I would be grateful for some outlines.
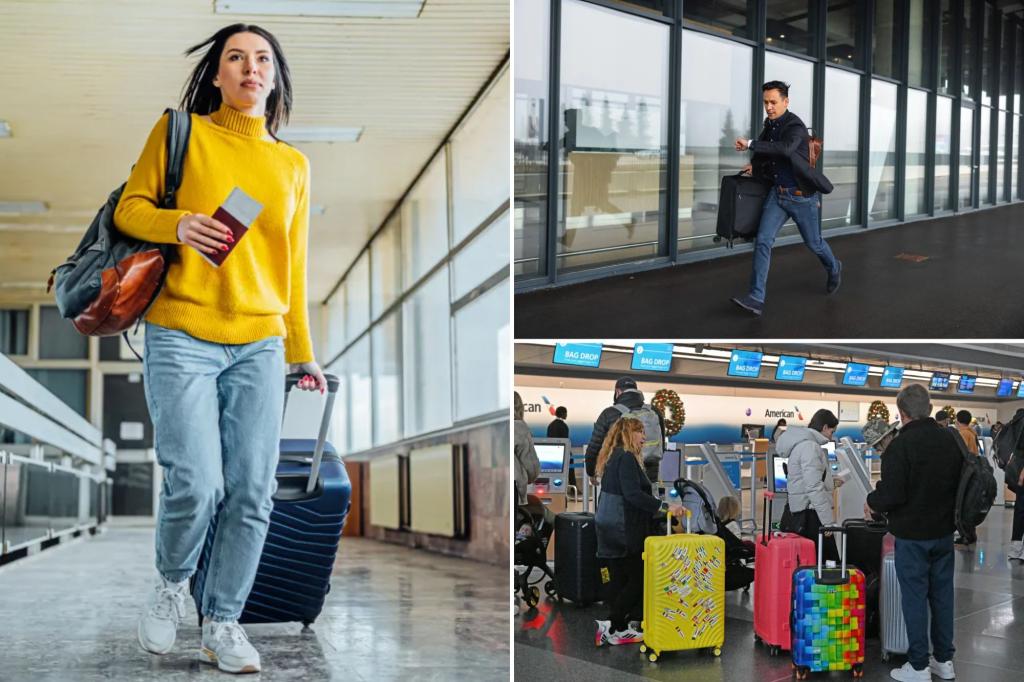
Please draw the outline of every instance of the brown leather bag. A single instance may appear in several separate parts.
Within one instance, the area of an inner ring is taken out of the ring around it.
[[[811,135],[809,139],[809,164],[811,167],[815,167],[818,159],[822,151],[823,145],[823,140],[819,137]]]

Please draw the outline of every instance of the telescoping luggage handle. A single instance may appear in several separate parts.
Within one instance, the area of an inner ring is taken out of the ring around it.
[[[846,552],[847,548],[846,544],[848,529],[852,527],[865,528],[873,532],[885,532],[886,524],[870,523],[862,519],[847,519],[840,525],[820,526],[817,553],[817,563],[816,568],[818,581],[822,581],[823,563],[822,558],[822,546],[825,532],[841,533],[843,537],[841,553],[841,565],[840,582],[846,582],[847,578],[846,560],[847,556]]]
[[[691,517],[691,510],[684,507],[684,514],[686,518],[686,534],[691,534],[691,529],[690,519]],[[672,511],[666,512],[667,520],[667,529],[666,536],[672,536]]]
[[[326,441],[326,436],[333,410],[335,400],[340,382],[336,375],[325,373],[324,376],[328,385],[328,394],[321,422],[306,490],[307,494],[312,493],[316,485]],[[304,373],[292,373],[285,376],[285,395],[282,422],[286,413],[289,393],[305,375]]]
[[[764,511],[762,535],[762,545],[767,545],[768,543],[767,539],[770,533],[770,522],[774,497],[774,493],[770,491],[765,491],[763,501]]]

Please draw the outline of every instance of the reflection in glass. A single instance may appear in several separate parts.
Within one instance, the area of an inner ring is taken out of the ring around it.
[[[976,4],[972,1],[962,2],[963,14],[960,29],[961,36],[962,54],[961,62],[962,76],[961,86],[963,96],[977,99],[978,90],[974,80],[974,70],[973,61],[978,49],[977,38],[974,30],[977,25],[973,8]]]
[[[1022,192],[1022,186],[1021,171],[1019,162],[1020,158],[1021,134],[1021,115],[1015,115],[1013,118],[1013,142],[1011,150],[1012,158],[1012,178],[1013,192],[1012,196],[1020,199],[1024,199],[1024,192]]]
[[[979,151],[979,197],[981,206],[993,203],[989,186],[990,168],[992,160],[991,153],[991,126],[992,110],[987,107],[980,108],[981,128]]]
[[[547,189],[549,59],[549,13],[550,3],[546,0],[515,0],[515,88],[513,117],[514,135],[514,276],[546,274],[544,257]]]
[[[909,89],[907,93],[906,169],[905,176],[905,212],[907,216],[919,215],[928,211],[925,202],[926,150],[927,93],[919,90]]]
[[[997,90],[997,81],[998,73],[993,64],[996,53],[994,42],[997,38],[997,34],[993,26],[994,16],[992,6],[987,3],[984,6],[983,22],[982,64],[981,75],[981,103],[985,106],[994,106],[993,99]]]
[[[810,54],[815,43],[816,9],[818,3],[814,0],[768,0],[766,19],[766,45],[773,47],[803,54]]]
[[[1011,69],[1015,52],[1013,42],[1015,27],[1008,16],[1004,15],[1002,20],[1003,24],[1002,33],[1002,51],[1003,55],[1000,62],[999,108],[1005,110],[1007,106],[1008,96],[1012,90]]]
[[[846,0],[828,0],[826,58],[831,63],[840,64],[857,68],[864,68],[858,50],[858,26],[860,19],[860,4]]]
[[[876,80],[871,82],[871,115],[868,182],[869,221],[880,221],[896,217],[895,168],[897,96],[897,87],[893,84]]]
[[[668,61],[669,26],[576,0],[568,0],[563,6],[560,120],[562,133],[558,142],[560,151],[558,244],[559,269],[569,271],[663,254],[662,226],[666,200]],[[607,45],[630,45],[629,51],[609,50]]]
[[[954,84],[954,39],[956,28],[956,22],[950,4],[950,0],[942,0],[938,3],[940,7],[939,46],[940,44],[938,83],[938,91],[944,94],[955,95]]]
[[[999,202],[1005,201],[1006,184],[1005,180],[1006,170],[1007,150],[1006,134],[1007,114],[1001,110],[996,112],[998,120],[998,136],[996,142],[996,201]]]
[[[966,107],[961,107],[960,134],[958,205],[960,209],[972,208],[974,202],[973,185],[973,175],[975,170],[973,166],[973,148],[972,143],[973,121],[973,110]]]
[[[951,179],[951,161],[952,111],[953,102],[951,98],[937,97],[936,102],[935,171],[934,200],[934,207],[936,211],[948,210],[952,208],[950,185]]]
[[[790,85],[789,96],[789,110],[798,116],[809,128],[812,124],[813,84],[813,66],[811,62],[805,60],[769,52],[765,56],[765,81],[780,80]]]
[[[687,0],[683,5],[684,17],[687,21],[705,30],[720,33],[725,35],[746,38],[753,38],[752,31],[755,24],[755,16],[756,4],[755,0]]]
[[[896,50],[899,44],[894,40],[896,21],[896,0],[875,0],[874,27],[872,38],[873,59],[872,66],[874,73],[892,78],[898,78]],[[850,3],[850,7],[855,7],[857,3]]]
[[[822,197],[822,228],[826,229],[859,224],[858,203],[858,176],[859,124],[860,76],[840,69],[826,67],[825,98],[825,118],[826,126],[823,139],[822,170],[834,186],[833,192]]]
[[[733,42],[710,37],[691,31],[683,31],[681,130],[680,147],[679,250],[711,246],[716,226],[721,179],[724,175],[736,173],[749,162],[750,154],[735,151],[734,142],[737,137],[748,139],[753,135],[750,118],[750,98],[752,74],[752,49]]]
[[[910,86],[930,87],[928,68],[928,57],[931,45],[932,7],[935,3],[930,0],[910,0],[909,9],[908,77]],[[876,36],[876,56],[878,49]]]

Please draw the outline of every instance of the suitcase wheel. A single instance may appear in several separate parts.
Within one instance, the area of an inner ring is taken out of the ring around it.
[[[802,680],[808,678],[809,674],[809,668],[801,666],[796,668],[795,673],[796,679]]]
[[[545,585],[545,591],[549,598],[553,600],[557,600],[561,603],[561,598],[557,592],[557,588],[554,583],[555,582],[549,580]]]
[[[883,651],[881,655],[882,660],[886,662],[889,661],[890,657],[891,657],[889,652],[885,651]]]
[[[779,655],[781,650],[781,646],[771,646],[769,649],[769,655],[773,657]]]
[[[524,598],[527,604],[530,608],[534,608],[538,604],[540,597],[540,591],[536,586],[532,586],[524,590]]]
[[[642,654],[647,652],[647,645],[642,643],[639,648],[639,649]]]
[[[718,657],[722,656],[721,655],[721,648],[719,647],[713,647],[712,652],[713,656]]]
[[[862,678],[864,674],[863,668],[861,664],[856,664],[852,669],[852,676],[855,678]]]
[[[653,663],[657,662],[658,656],[657,654],[652,651],[648,656],[648,660]]]

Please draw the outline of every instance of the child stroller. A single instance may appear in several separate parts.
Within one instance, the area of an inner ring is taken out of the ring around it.
[[[548,580],[545,586],[546,593],[553,598],[557,596],[554,575],[547,563],[547,549],[554,526],[546,520],[543,513],[538,514],[531,511],[535,504],[529,504],[517,508],[516,515],[514,550],[515,578],[514,593],[518,601],[520,594],[527,605],[533,609],[540,601],[540,590],[536,585],[547,576]],[[530,581],[535,569],[540,569],[541,573],[536,580]]]
[[[750,565],[754,560],[754,549],[732,533],[718,517],[713,497],[701,484],[681,477],[675,481],[673,486],[682,505],[690,510],[692,519],[697,519],[696,532],[716,535],[725,541],[726,568],[725,585],[726,591],[741,589],[747,591],[754,578],[754,570]]]

